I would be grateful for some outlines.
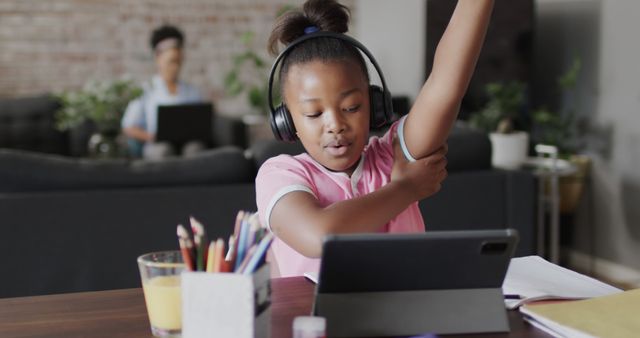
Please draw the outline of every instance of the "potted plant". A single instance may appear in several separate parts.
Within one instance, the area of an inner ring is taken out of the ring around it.
[[[268,70],[266,61],[261,55],[257,53],[253,47],[254,32],[246,32],[242,35],[241,40],[245,48],[242,52],[233,55],[233,66],[226,74],[224,80],[225,91],[229,96],[234,97],[244,94],[247,102],[252,112],[243,116],[242,119],[248,131],[249,145],[260,139],[271,138],[271,132],[268,120]]]
[[[560,93],[564,98],[568,98],[565,109],[559,110],[552,110],[546,107],[537,108],[532,114],[533,126],[532,136],[535,142],[554,146],[558,149],[559,158],[569,161],[577,169],[573,174],[561,177],[559,181],[560,199],[560,210],[564,213],[572,212],[576,208],[582,194],[585,179],[588,174],[591,160],[588,156],[579,153],[582,147],[579,137],[581,123],[576,114],[571,99],[581,67],[581,62],[580,58],[575,58],[567,72],[558,77],[557,84]]]
[[[267,86],[268,77],[265,60],[252,48],[252,44],[254,37],[254,32],[246,32],[241,36],[241,40],[246,49],[241,52],[233,55],[233,67],[225,74],[224,85],[227,94],[234,97],[244,93],[246,96],[247,102],[252,109],[253,113],[262,114],[267,111]]]
[[[567,159],[571,154],[575,154],[580,148],[577,136],[578,120],[569,100],[566,109],[557,111],[550,110],[545,106],[537,109],[532,113],[533,125],[534,129],[533,133],[533,137],[536,142],[556,146],[561,157]],[[567,72],[558,77],[557,82],[558,88],[561,94],[565,97],[569,97],[576,84],[578,75],[581,68],[581,63],[580,59],[575,59]]]
[[[477,113],[471,116],[469,121],[471,126],[489,133],[490,140],[492,145],[492,166],[505,169],[514,169],[520,167],[525,161],[528,153],[529,139],[529,134],[524,131],[518,131],[515,127],[517,119],[525,98],[524,93],[526,87],[524,83],[515,81],[506,83],[496,82],[487,84],[485,88],[489,99],[484,109]]]
[[[126,79],[111,81],[90,81],[85,84],[82,89],[75,91],[66,91],[54,96],[59,100],[61,107],[56,113],[56,127],[63,131],[73,129],[85,124],[89,123],[96,132],[89,139],[89,154],[94,157],[115,157],[121,155],[117,140],[120,133],[120,127],[121,119],[129,102],[142,94],[142,89],[130,80]]]

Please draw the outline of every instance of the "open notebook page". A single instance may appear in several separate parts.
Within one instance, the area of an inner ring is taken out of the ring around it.
[[[519,295],[521,299],[505,299],[506,308],[512,309],[531,301],[545,299],[582,299],[603,296],[623,291],[587,276],[551,263],[538,256],[527,256],[512,259],[502,287],[504,295]]]

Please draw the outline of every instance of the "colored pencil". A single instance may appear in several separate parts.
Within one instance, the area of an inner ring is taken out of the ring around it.
[[[249,249],[247,246],[247,239],[249,234],[249,230],[250,224],[249,226],[247,214],[246,214],[242,221],[240,228],[240,232],[236,246],[237,254],[235,258],[235,264],[234,271],[238,271],[238,270],[244,259],[246,254]]]
[[[248,248],[249,248],[253,245],[259,240],[257,237],[257,233],[260,227],[259,224],[254,221],[252,221],[253,217],[249,217],[248,221],[249,227],[248,235],[246,239],[246,244],[244,245]]]
[[[216,260],[216,243],[217,242],[211,241],[209,246],[208,249],[208,255],[207,259],[206,272],[214,272],[214,263]]]
[[[253,273],[263,262],[267,251],[273,239],[273,234],[261,227],[257,213],[239,211],[234,225],[234,233],[229,236],[228,243],[221,238],[208,242],[204,225],[193,217],[189,217],[193,236],[181,223],[176,227],[181,254],[187,270],[192,271],[204,271],[213,273],[222,272],[231,272],[249,274]]]
[[[242,226],[245,215],[245,211],[239,211],[236,217],[236,220],[234,226],[233,240],[234,239],[233,247],[230,242],[229,248],[231,255],[230,259],[228,259],[230,263],[230,272],[233,272],[235,269],[235,265],[237,261],[238,250],[239,238],[241,231]]]
[[[215,244],[215,253],[213,259],[214,260],[212,264],[212,272],[217,273],[217,272],[221,272],[222,266],[222,264],[224,260],[224,255],[225,243],[223,239],[219,237]]]
[[[224,259],[223,270],[226,270],[222,272],[231,272],[235,266],[234,253],[235,255],[235,238],[233,234],[229,236],[228,245],[228,250],[226,255]]]
[[[240,265],[236,268],[234,272],[240,274],[245,268],[248,264],[251,259],[251,258],[256,251],[257,250],[257,246],[255,245],[248,249],[247,253],[244,258]]]
[[[233,234],[236,239],[239,237],[240,229],[240,227],[245,215],[245,212],[243,211],[239,211],[237,214],[236,219],[234,225],[234,232]]]
[[[189,271],[193,271],[195,266],[194,266],[192,249],[192,245],[190,246],[188,245],[190,241],[188,231],[181,225],[177,225],[177,233],[179,240],[180,249],[183,259],[184,264]]]
[[[205,229],[203,225],[193,217],[191,215],[190,220],[191,227],[194,235],[194,239],[196,251],[196,266],[198,271],[205,271],[206,266],[206,262],[208,250],[207,251],[209,242],[207,238]]]
[[[225,260],[227,261],[231,261],[233,258],[233,253],[235,245],[234,246],[235,241],[235,237],[232,233],[232,235],[230,235],[228,242],[228,250],[225,256]]]
[[[260,243],[254,246],[256,248],[252,255],[249,258],[248,262],[240,272],[246,275],[251,274],[255,271],[263,260],[264,257],[273,240],[273,233],[269,233],[264,236]]]
[[[231,262],[229,261],[224,260],[221,265],[220,272],[225,273],[233,272],[232,271],[231,266],[232,268]]]

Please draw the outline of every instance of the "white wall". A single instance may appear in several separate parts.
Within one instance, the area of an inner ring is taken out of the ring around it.
[[[537,87],[544,86],[543,78],[552,79],[558,71],[567,67],[572,55],[579,55],[583,60],[583,68],[575,94],[578,112],[589,119],[592,128],[583,136],[588,142],[587,152],[594,158],[587,201],[580,211],[574,231],[575,249],[636,270],[640,270],[640,48],[638,41],[640,2],[636,0],[537,0],[536,59]]]
[[[353,35],[369,49],[381,67],[390,90],[393,95],[408,95],[412,103],[425,80],[425,30],[426,2],[422,0],[356,0],[356,11],[354,11],[354,20]],[[371,66],[369,71],[374,74]]]
[[[601,245],[608,257],[617,261],[640,269],[640,188],[640,46],[637,42],[640,23],[637,19],[637,15],[640,11],[640,3],[636,0],[602,1],[602,15],[601,46],[599,54],[601,62],[600,73],[600,97],[596,119],[598,123],[613,126],[613,134],[610,158],[598,158],[595,168],[596,207],[603,212],[596,214],[596,227],[608,242]]]

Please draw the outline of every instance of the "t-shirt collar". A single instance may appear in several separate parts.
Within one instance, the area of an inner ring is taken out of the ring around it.
[[[338,176],[343,177],[350,180],[352,190],[355,192],[357,189],[357,185],[362,175],[363,168],[364,164],[365,153],[363,152],[355,169],[350,178],[348,174],[341,172],[337,172],[329,170],[318,162],[311,156],[307,152],[306,154],[314,165],[327,174],[331,176]]]
[[[181,92],[182,88],[182,83],[178,80],[177,87],[177,91],[175,95],[170,93],[166,85],[166,84],[160,75],[156,74],[155,74],[152,79],[153,86],[155,90],[159,91],[163,96],[170,97],[179,96]]]

